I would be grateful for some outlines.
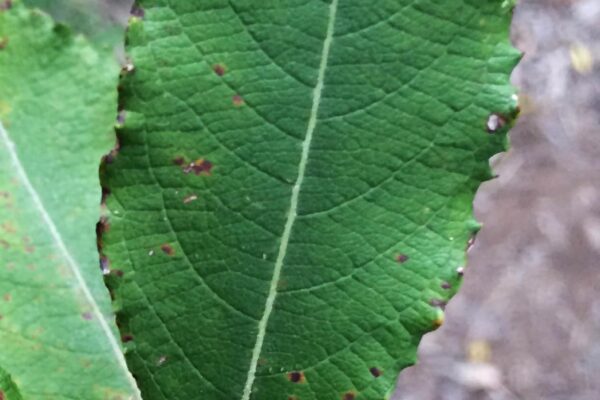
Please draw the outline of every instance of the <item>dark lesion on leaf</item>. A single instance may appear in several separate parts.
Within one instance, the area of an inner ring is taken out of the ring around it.
[[[174,255],[175,251],[173,247],[171,245],[167,244],[163,244],[162,246],[161,244],[161,249],[166,255],[170,256]]]
[[[288,380],[293,383],[304,383],[306,380],[303,372],[301,371],[292,371],[287,374]]]
[[[219,76],[223,76],[225,74],[226,70],[225,66],[221,64],[215,64],[214,66],[213,64],[213,72]]]
[[[121,339],[123,343],[127,343],[133,341],[134,338],[133,335],[129,334],[123,334],[121,337]]]
[[[9,40],[8,36],[3,36],[5,37],[0,38],[0,50],[3,50],[8,45],[9,41]]]
[[[376,378],[380,377],[382,374],[382,372],[379,368],[375,367],[371,367],[369,370],[372,376]]]
[[[352,391],[349,391],[343,394],[345,395],[342,396],[342,400],[354,400],[356,397],[356,393]]]
[[[409,256],[405,254],[398,254],[395,258],[396,261],[401,264],[407,262],[409,260]]]

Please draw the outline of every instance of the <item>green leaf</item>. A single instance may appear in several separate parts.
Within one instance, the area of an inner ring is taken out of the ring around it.
[[[118,270],[109,281],[120,310],[117,316],[122,333],[129,339],[128,362],[146,399],[388,399],[400,370],[413,363],[419,338],[443,322],[443,306],[459,285],[466,244],[478,227],[472,216],[472,200],[479,183],[491,177],[487,159],[503,149],[515,106],[508,77],[519,56],[507,40],[511,12],[498,0],[264,0],[207,0],[200,2],[177,0],[142,0],[145,16],[130,23],[127,49],[135,68],[122,82],[121,102],[126,112],[126,123],[117,131],[121,146],[116,160],[106,165],[102,183],[109,189],[110,230],[102,236],[105,253]]]
[[[114,123],[118,66],[109,58],[103,58],[80,37],[73,37],[65,27],[55,25],[46,15],[28,10],[16,1],[12,9],[0,13],[0,38],[3,44],[0,54],[0,346],[0,364],[9,371],[26,399],[126,399],[135,393],[116,334],[110,302],[99,267],[94,230],[99,214],[100,191],[98,177],[98,161],[114,144],[112,129]]]
[[[9,374],[0,367],[0,400],[23,400],[16,385]]]

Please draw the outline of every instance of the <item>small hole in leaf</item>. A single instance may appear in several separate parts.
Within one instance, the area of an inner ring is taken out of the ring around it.
[[[198,199],[197,195],[190,195],[186,197],[185,197],[183,201],[184,204],[187,204],[194,201]]]
[[[160,366],[164,364],[167,360],[167,356],[164,355],[159,357],[156,363],[157,366]]]
[[[489,115],[486,125],[487,131],[491,134],[495,133],[501,129],[505,126],[507,122],[505,118],[499,114],[495,113]]]

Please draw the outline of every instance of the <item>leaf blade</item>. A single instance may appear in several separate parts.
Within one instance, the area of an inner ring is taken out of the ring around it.
[[[98,267],[93,228],[98,217],[97,160],[111,145],[112,108],[115,104],[114,77],[118,69],[111,59],[104,60],[81,38],[73,38],[65,28],[56,26],[43,14],[29,11],[16,1],[12,9],[0,13],[0,36],[8,38],[7,44],[0,52],[0,103],[3,107],[0,117],[0,187],[3,194],[1,239],[4,244],[0,289],[5,298],[0,310],[2,330],[0,339],[3,349],[0,362],[9,369],[27,398],[103,398],[108,395],[129,397],[134,392],[116,334],[111,309]],[[70,384],[73,374],[81,380]]]
[[[470,213],[473,194],[480,182],[490,177],[486,159],[503,148],[503,134],[488,135],[484,129],[489,112],[511,115],[514,107],[507,77],[517,58],[507,41],[509,15],[495,2],[382,2],[376,6],[359,1],[341,4],[332,35],[331,66],[323,72],[323,95],[316,112],[314,100],[333,2],[212,2],[195,6],[180,2],[142,1],[146,18],[131,25],[128,48],[137,69],[122,82],[127,121],[119,133],[122,146],[115,163],[108,166],[104,182],[119,199],[108,199],[108,207],[119,214],[105,240],[108,257],[124,265],[124,277],[113,287],[124,309],[118,316],[136,344],[128,359],[147,398],[158,398],[161,390],[174,398],[187,398],[199,390],[210,399],[255,398],[278,395],[302,398],[380,398],[389,394],[399,370],[413,362],[419,337],[442,322],[441,308],[459,284],[457,269],[464,261],[464,244],[477,228]],[[310,155],[302,146],[312,115],[316,116]],[[298,214],[293,220],[294,187],[303,173],[302,158],[307,157],[306,174],[297,192]],[[173,385],[174,371],[185,374],[185,385]]]

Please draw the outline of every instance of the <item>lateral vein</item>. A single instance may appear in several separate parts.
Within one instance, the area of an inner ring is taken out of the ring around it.
[[[313,91],[313,102],[305,136],[302,146],[301,160],[298,167],[298,175],[292,190],[290,205],[280,244],[268,295],[265,305],[265,309],[258,326],[258,333],[253,352],[245,386],[241,400],[250,400],[258,363],[265,337],[269,318],[272,312],[277,293],[277,286],[282,270],[293,226],[297,216],[297,210],[300,191],[304,178],[314,131],[316,127],[319,107],[324,86],[325,72],[327,68],[331,45],[332,44],[337,10],[339,0],[333,0],[329,7],[329,17],[326,35],[323,46],[318,74],[317,83]]]

